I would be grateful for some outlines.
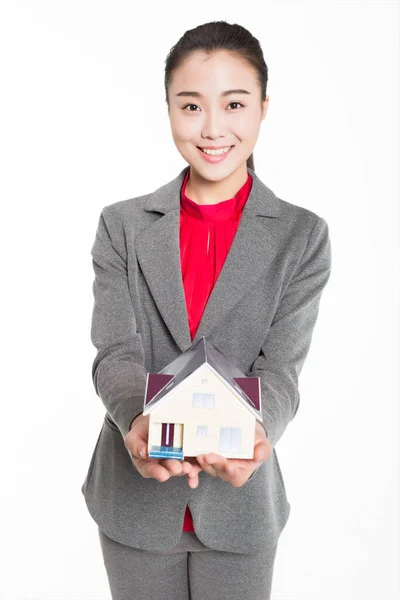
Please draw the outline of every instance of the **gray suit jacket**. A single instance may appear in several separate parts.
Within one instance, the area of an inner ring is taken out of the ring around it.
[[[247,375],[260,376],[263,424],[274,450],[240,489],[200,471],[198,488],[190,489],[186,477],[172,477],[165,482],[142,477],[135,468],[123,440],[133,419],[142,412],[147,372],[158,372],[192,344],[189,328],[181,273],[179,235],[180,213],[180,188],[188,166],[178,176],[152,193],[112,204],[102,210],[92,251],[95,279],[93,285],[94,301],[91,338],[97,350],[92,373],[96,392],[107,412],[81,489],[91,516],[108,536],[127,545],[151,551],[166,551],[177,544],[181,535],[186,503],[190,507],[197,536],[206,546],[218,550],[251,554],[272,548],[289,518],[290,509],[275,447],[299,407],[298,378],[309,350],[322,292],[329,278],[331,266],[330,239],[326,221],[312,211],[279,199],[258,177],[252,169],[253,185],[230,250],[207,304],[193,342],[205,335]]]

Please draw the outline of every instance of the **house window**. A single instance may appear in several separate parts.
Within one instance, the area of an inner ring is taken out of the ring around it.
[[[222,427],[220,430],[220,444],[219,451],[240,451],[241,447],[241,428],[226,428]]]
[[[193,396],[193,407],[196,408],[214,408],[214,394],[202,393],[194,393]]]
[[[197,437],[201,437],[203,438],[207,437],[207,426],[197,426]]]

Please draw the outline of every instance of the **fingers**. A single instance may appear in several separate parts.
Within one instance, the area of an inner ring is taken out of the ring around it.
[[[216,464],[214,467],[210,462],[214,460],[213,459],[210,454],[206,455],[202,454],[204,455],[199,455],[197,458],[198,462],[201,467],[201,469],[210,475],[216,478],[219,474],[216,468]]]
[[[138,420],[142,418],[137,416],[138,425],[132,427],[124,439],[125,446],[133,457],[138,459],[143,458],[147,458],[147,449],[148,433],[146,430],[146,424],[141,425],[141,421]]]
[[[254,460],[258,462],[261,462],[267,459],[270,455],[272,448],[271,444],[267,438],[265,438],[260,441],[256,443],[254,450]]]
[[[175,475],[179,475],[184,474],[183,470],[183,466],[181,462],[176,459],[160,459],[160,464],[166,468],[170,474]]]
[[[197,487],[199,483],[198,472],[201,471],[201,468],[198,469],[200,470],[196,473],[194,470],[192,473],[188,474],[188,483],[189,487],[194,488],[196,488]]]
[[[142,469],[146,476],[154,477],[160,481],[165,481],[172,476],[177,476],[182,475],[182,468],[181,464],[178,460],[174,459],[148,459],[143,462]]]
[[[241,487],[247,480],[250,475],[254,470],[254,460],[250,460],[242,459],[238,460],[234,459],[227,459],[215,453],[210,453],[206,455],[201,455],[197,457],[202,469],[214,477],[218,476],[222,480],[229,483],[234,487]]]
[[[188,483],[189,487],[194,488],[196,488],[199,484],[199,474],[202,469],[196,460],[194,458],[194,462],[189,462],[191,469],[187,474]]]
[[[146,478],[155,478],[157,481],[162,482],[166,481],[172,476],[183,476],[187,475],[190,479],[194,478],[191,482],[191,487],[197,487],[198,483],[197,475],[201,468],[199,465],[192,464],[186,461],[181,462],[176,459],[158,459],[146,458],[146,459],[134,457],[132,459],[136,468],[141,475]]]
[[[170,478],[171,474],[165,467],[161,465],[159,459],[147,459],[137,458],[133,457],[133,461],[136,468],[141,475],[145,478],[154,478],[160,482],[165,481]]]
[[[269,457],[272,451],[272,447],[271,443],[266,435],[265,431],[261,424],[257,420],[256,424],[255,441],[254,456],[254,460],[261,462]]]

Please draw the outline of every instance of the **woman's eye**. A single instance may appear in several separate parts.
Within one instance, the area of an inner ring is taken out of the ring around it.
[[[183,110],[185,110],[189,107],[193,107],[198,108],[197,105],[193,104],[189,104],[185,106],[184,105]],[[232,102],[227,106],[231,106],[232,104],[241,106],[241,107],[245,106],[238,102]],[[187,112],[196,112],[196,110],[190,110]],[[236,110],[235,108],[234,110]]]
[[[190,106],[190,107],[194,107],[192,106],[196,107],[197,106],[193,104],[189,104],[183,107],[183,109],[185,109]],[[194,111],[190,111],[192,110],[188,111],[189,112],[196,112]]]
[[[234,104],[242,106],[245,106],[241,104],[242,103],[236,102],[231,102],[230,105]]]

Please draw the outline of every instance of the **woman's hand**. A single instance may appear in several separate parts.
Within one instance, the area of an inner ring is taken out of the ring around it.
[[[227,458],[215,453],[202,454],[196,457],[202,470],[215,477],[219,476],[223,480],[230,483],[234,487],[240,487],[244,485],[254,471],[259,467],[262,462],[268,458],[272,450],[272,446],[267,437],[264,429],[260,422],[256,421],[255,442],[253,459],[241,459]]]
[[[202,469],[195,458],[188,458],[183,461],[175,459],[166,459],[148,458],[147,452],[148,444],[149,415],[145,416],[141,414],[136,417],[132,423],[129,433],[125,436],[124,441],[126,447],[136,468],[141,475],[146,478],[154,478],[161,482],[168,480],[172,476],[188,475],[188,483],[191,488],[195,488],[199,485],[198,474]]]

